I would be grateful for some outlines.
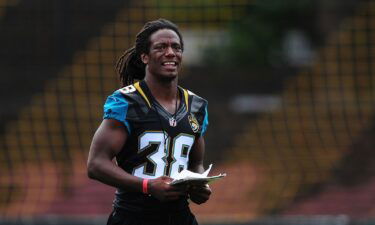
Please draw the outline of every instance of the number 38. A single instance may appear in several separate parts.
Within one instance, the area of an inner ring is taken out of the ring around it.
[[[138,154],[140,154],[147,149],[153,151],[147,155],[142,162],[142,163],[133,169],[133,175],[139,177],[148,179],[150,178],[154,178],[165,175],[173,178],[177,173],[184,169],[187,169],[189,160],[189,154],[194,143],[195,137],[191,135],[185,134],[180,134],[172,139],[171,141],[167,134],[159,131],[152,132],[148,131],[139,136],[138,150]],[[168,144],[171,143],[171,146]]]

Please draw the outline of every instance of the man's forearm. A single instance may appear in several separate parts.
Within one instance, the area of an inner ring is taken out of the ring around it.
[[[142,191],[142,179],[134,176],[128,173],[116,165],[111,161],[101,161],[93,161],[88,164],[88,174],[89,178],[94,179],[111,186],[118,188],[122,188],[131,191]]]

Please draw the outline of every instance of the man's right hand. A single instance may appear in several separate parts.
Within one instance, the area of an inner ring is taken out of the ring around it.
[[[174,180],[172,178],[165,176],[161,176],[161,177],[154,179],[149,180],[148,183],[148,192],[154,197],[163,202],[168,201],[172,201],[177,200],[181,197],[183,196],[187,196],[187,186],[179,186],[181,185],[175,186],[169,184]]]

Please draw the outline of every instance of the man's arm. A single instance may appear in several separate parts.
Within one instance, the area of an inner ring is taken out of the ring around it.
[[[205,144],[204,139],[203,137],[199,137],[195,142],[191,151],[189,159],[189,165],[188,169],[193,172],[199,173],[203,173],[205,171],[203,163],[204,161]],[[206,185],[194,185],[189,188],[188,192],[192,201],[197,204],[201,204],[207,201],[211,194],[211,190],[207,183]]]
[[[107,119],[102,121],[93,138],[90,148],[87,165],[88,171],[88,175],[91,179],[95,179],[111,186],[122,188],[132,191],[142,191],[142,179],[136,177],[129,174],[119,167],[112,161],[117,154],[119,153],[126,141],[128,136],[126,129],[119,121],[111,119]]]
[[[193,172],[199,173],[203,173],[205,171],[203,163],[204,163],[205,146],[205,142],[203,137],[199,137],[195,142],[192,148],[189,158],[189,164],[188,169]]]
[[[125,189],[131,191],[142,192],[143,188],[143,179],[132,175],[128,173],[116,165],[113,161],[114,157],[121,151],[128,137],[128,134],[126,129],[122,123],[113,119],[105,119],[98,128],[93,138],[90,148],[87,165],[88,171],[88,175],[91,179],[95,179],[108,185],[119,188]],[[169,182],[173,179],[163,176],[156,179],[149,180],[148,185],[148,192],[159,200],[164,201],[176,200],[182,195],[186,195],[185,191],[180,188],[169,185]]]

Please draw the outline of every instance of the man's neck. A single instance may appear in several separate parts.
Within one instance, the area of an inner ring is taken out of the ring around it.
[[[157,101],[162,102],[166,102],[175,101],[177,96],[177,85],[178,81],[177,77],[174,79],[169,81],[156,79],[154,77],[150,76],[145,76],[145,81],[153,96]]]

